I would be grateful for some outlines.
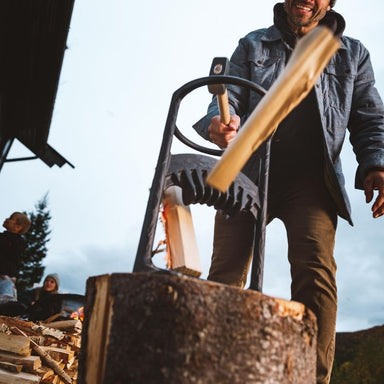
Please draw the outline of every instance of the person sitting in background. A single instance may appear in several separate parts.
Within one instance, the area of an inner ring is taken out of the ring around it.
[[[59,293],[60,281],[59,277],[57,273],[52,273],[47,275],[46,275],[42,287],[35,288],[30,291],[31,297],[32,302],[26,312],[28,319],[32,321],[39,321],[48,319],[52,316],[60,314],[61,308],[61,300],[55,300],[54,296],[55,296]]]
[[[29,219],[25,214],[18,212],[14,212],[10,217],[4,220],[3,226],[6,230],[0,234],[0,275],[5,275],[11,277],[16,277],[19,271],[19,267],[21,258],[26,245],[24,240],[21,236],[29,230],[31,224]]]
[[[60,281],[59,277],[57,273],[51,273],[53,274],[48,274],[45,278],[42,287],[38,287],[31,290],[32,296],[32,305],[39,300],[41,300],[52,294],[57,294],[59,290],[60,282]]]

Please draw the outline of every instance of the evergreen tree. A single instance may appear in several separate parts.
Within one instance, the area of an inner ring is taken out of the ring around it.
[[[34,283],[40,282],[44,272],[45,267],[43,266],[42,261],[47,256],[47,246],[46,246],[50,239],[48,236],[52,232],[49,228],[50,213],[47,207],[48,203],[48,193],[41,200],[36,203],[34,211],[25,212],[31,221],[31,226],[29,230],[23,237],[26,242],[26,248],[20,263],[19,272],[16,285],[19,292],[32,288]]]

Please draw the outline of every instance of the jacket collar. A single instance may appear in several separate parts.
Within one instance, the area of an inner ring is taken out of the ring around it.
[[[268,28],[265,31],[261,38],[261,41],[266,42],[271,42],[282,41],[283,43],[283,38],[281,33],[279,29],[274,25],[273,25]],[[341,46],[340,44],[340,49],[347,49],[343,41],[342,35],[340,38]]]
[[[273,24],[271,27],[267,28],[264,34],[261,38],[262,41],[267,42],[272,42],[282,40],[282,36],[281,33],[278,28],[276,28]]]

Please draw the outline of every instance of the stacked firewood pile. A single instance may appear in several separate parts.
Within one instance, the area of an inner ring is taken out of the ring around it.
[[[46,323],[37,323],[4,316],[0,316],[0,384],[33,384],[37,383],[46,384],[76,384],[77,380],[78,360],[78,355],[80,348],[82,324],[80,320],[65,320]]]

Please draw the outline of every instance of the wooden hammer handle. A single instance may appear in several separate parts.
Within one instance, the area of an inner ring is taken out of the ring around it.
[[[218,94],[217,96],[218,104],[220,115],[220,119],[223,124],[228,125],[230,121],[230,111],[229,106],[227,89],[224,90],[226,91],[222,94]]]

